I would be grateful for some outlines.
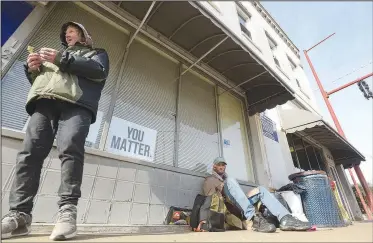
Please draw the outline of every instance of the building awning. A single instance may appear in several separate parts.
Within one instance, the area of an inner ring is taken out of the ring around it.
[[[141,21],[147,17],[143,27],[145,29],[149,27],[157,32],[180,48],[192,55],[197,59],[201,59],[198,65],[202,64],[207,65],[212,68],[233,84],[224,87],[230,89],[240,87],[245,93],[247,97],[249,107],[248,108],[249,116],[285,103],[290,100],[294,99],[293,90],[270,70],[263,62],[259,61],[238,38],[231,33],[229,29],[225,28],[216,20],[196,2],[169,1],[156,2],[149,15],[148,10],[152,3],[147,1],[122,1],[124,2],[101,3],[114,5]],[[216,46],[219,42],[223,42],[221,44],[211,51],[212,47]]]
[[[320,116],[308,111],[295,108],[291,109],[280,109],[280,115],[282,122],[282,127],[286,133],[291,133],[302,132],[330,150],[336,164],[341,164],[348,167],[354,164],[358,164],[362,161],[365,161],[365,157],[353,146],[344,138],[340,135]]]

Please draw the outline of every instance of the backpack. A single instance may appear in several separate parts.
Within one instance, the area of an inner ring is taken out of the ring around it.
[[[206,223],[202,225],[202,229],[206,231],[213,232],[221,232],[225,231],[225,218],[226,208],[223,197],[217,193],[215,193],[210,196],[205,196],[198,194],[195,199],[190,219],[190,225],[194,232],[198,227],[198,226],[201,221],[206,221]]]

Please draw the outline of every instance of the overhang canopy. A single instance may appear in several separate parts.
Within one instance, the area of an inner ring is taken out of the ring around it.
[[[354,164],[358,164],[362,161],[365,161],[365,157],[353,146],[344,138],[340,135],[320,116],[305,110],[303,110],[296,108],[291,109],[280,109],[280,115],[282,122],[282,126],[284,130],[288,133],[295,133],[301,131],[324,146],[329,149],[333,157],[336,164],[342,164],[346,167]]]
[[[177,1],[165,1],[156,3],[145,22],[144,27],[150,27],[175,44],[195,57],[199,58],[208,53],[200,62],[211,67],[235,85],[240,87],[244,90],[247,97],[249,107],[248,108],[249,116],[285,103],[289,100],[294,99],[293,90],[278,77],[277,77],[262,63],[237,40],[228,29],[217,26],[218,21],[214,20],[209,14],[200,7],[198,3]],[[141,21],[145,16],[152,2],[144,1],[124,1],[114,3],[131,15]],[[210,53],[211,48],[221,41],[228,36],[230,37],[212,51]]]

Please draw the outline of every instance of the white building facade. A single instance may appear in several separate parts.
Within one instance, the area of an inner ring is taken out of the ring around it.
[[[6,213],[10,186],[13,178],[16,155],[20,148],[28,116],[24,108],[29,86],[22,67],[27,55],[27,45],[34,46],[37,50],[43,47],[60,49],[59,34],[61,25],[68,21],[80,22],[90,31],[95,46],[106,49],[110,58],[110,73],[99,104],[98,120],[91,127],[87,140],[82,195],[79,205],[79,224],[93,224],[155,225],[162,224],[170,206],[191,208],[195,197],[200,191],[204,176],[211,171],[214,158],[223,155],[228,161],[228,174],[238,180],[244,190],[260,185],[278,188],[289,183],[288,175],[303,169],[323,169],[338,182],[344,203],[351,216],[358,217],[359,211],[350,187],[347,186],[343,168],[364,159],[360,153],[331,129],[321,118],[300,60],[299,51],[277,24],[258,2],[217,2],[54,2],[32,3],[33,9],[2,46],[2,210]],[[34,214],[34,222],[52,223],[57,209],[57,191],[60,180],[60,166],[57,154],[54,148],[44,163]],[[322,133],[332,134],[326,139],[314,135],[312,128],[323,129]],[[141,135],[127,139],[131,130]],[[305,155],[297,153],[300,140]],[[129,151],[128,143],[137,147]]]

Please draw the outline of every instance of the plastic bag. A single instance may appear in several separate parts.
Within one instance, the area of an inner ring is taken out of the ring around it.
[[[303,208],[301,197],[300,195],[295,193],[292,191],[281,191],[283,192],[279,192],[287,203],[292,213],[292,217],[293,216],[304,222],[308,222],[308,220],[304,213]]]

